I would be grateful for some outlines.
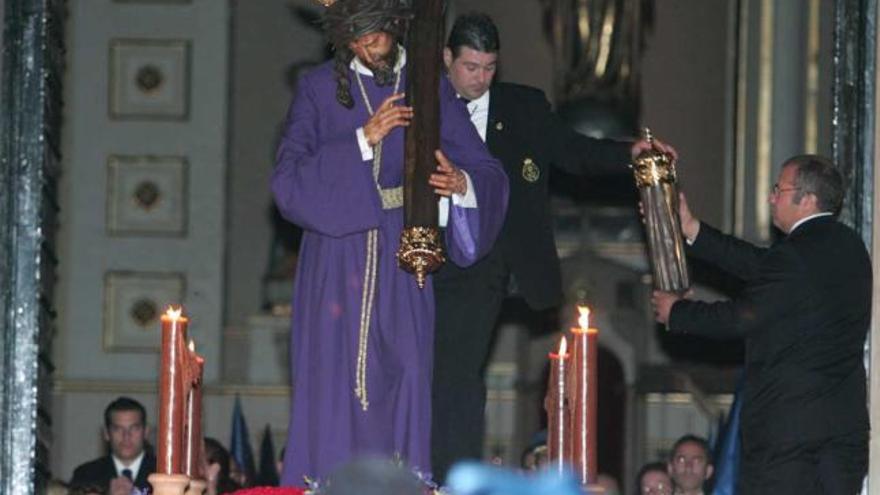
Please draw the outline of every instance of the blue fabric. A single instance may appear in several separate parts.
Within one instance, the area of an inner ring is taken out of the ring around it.
[[[454,465],[447,478],[447,489],[456,495],[584,495],[573,475],[569,473],[560,474],[554,471],[547,470],[536,476],[526,476],[517,472],[475,462],[465,462]]]
[[[729,412],[727,424],[719,448],[716,449],[715,468],[715,479],[713,495],[735,495],[739,471],[741,450],[740,429],[741,392],[743,380],[741,379],[737,388],[734,401]]]
[[[249,482],[254,482],[256,473],[253,454],[250,442],[246,422],[242,410],[240,397],[236,396],[233,412],[229,453],[245,474]]]

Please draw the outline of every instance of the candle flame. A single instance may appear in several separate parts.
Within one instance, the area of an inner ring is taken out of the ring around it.
[[[589,321],[590,309],[586,306],[576,306],[579,313],[578,322],[579,327],[584,330],[589,329]]]
[[[182,307],[177,307],[176,309],[172,306],[169,305],[167,310],[166,311],[165,315],[169,318],[173,320],[176,320],[180,318],[182,313]]]
[[[567,350],[567,339],[563,336],[560,341],[560,343],[558,351],[558,355],[561,356],[565,355]]]

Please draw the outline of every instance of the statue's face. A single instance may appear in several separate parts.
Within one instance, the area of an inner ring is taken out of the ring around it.
[[[393,69],[394,61],[394,39],[390,34],[383,32],[374,32],[362,36],[349,43],[349,47],[362,64],[374,71],[379,70],[389,70]]]
[[[399,53],[393,37],[385,32],[374,32],[362,36],[350,43],[349,47],[362,64],[369,68],[373,73],[375,83],[380,86],[388,86],[395,80],[394,71]]]
[[[467,47],[461,46],[457,57],[450,48],[444,48],[444,60],[450,80],[459,95],[469,100],[474,100],[479,98],[489,89],[497,69],[498,54],[483,52]]]

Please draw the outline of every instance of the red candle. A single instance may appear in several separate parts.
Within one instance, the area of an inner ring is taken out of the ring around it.
[[[169,308],[161,319],[162,328],[161,363],[159,375],[159,403],[157,449],[157,472],[168,475],[181,473],[181,456],[183,444],[183,427],[185,396],[185,373],[183,357],[185,349],[183,344],[188,320],[181,315],[182,310]]]
[[[598,388],[597,371],[597,343],[598,329],[589,328],[589,308],[579,306],[579,326],[572,329],[574,370],[572,383],[574,404],[573,437],[573,463],[576,476],[582,485],[595,483],[597,476],[597,392]]]
[[[203,438],[201,430],[202,414],[202,382],[204,358],[195,353],[194,341],[190,340],[189,345],[188,360],[190,376],[187,381],[189,388],[186,404],[186,419],[185,468],[184,473],[192,479],[203,479],[204,475],[202,467],[201,455]]]
[[[569,424],[571,416],[568,404],[568,361],[569,355],[566,351],[567,342],[564,335],[560,342],[558,353],[550,353],[551,365],[547,400],[545,404],[548,414],[548,453],[551,465],[555,466],[558,471],[562,472],[571,459],[571,443],[569,439]]]

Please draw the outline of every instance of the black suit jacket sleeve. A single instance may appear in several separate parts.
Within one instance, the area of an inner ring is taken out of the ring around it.
[[[758,276],[761,261],[767,252],[767,248],[762,248],[732,236],[724,234],[707,224],[701,223],[699,233],[693,244],[686,246],[687,254],[713,264],[731,275],[741,280],[746,281],[753,279]]]
[[[541,116],[536,129],[547,141],[547,148],[550,153],[549,160],[555,167],[575,175],[588,176],[619,174],[629,173],[627,167],[631,160],[631,142],[618,141],[607,139],[598,139],[586,136],[574,130],[564,122],[551,110],[551,106],[543,92],[535,90],[540,95],[532,100],[536,106],[531,113],[535,116]]]
[[[710,303],[686,300],[675,302],[670,313],[669,326],[671,331],[715,337],[736,337],[772,328],[779,320],[790,316],[804,298],[803,291],[807,285],[803,277],[806,272],[802,262],[796,251],[789,244],[781,243],[768,251],[710,229],[703,230],[705,226],[701,226],[701,232],[693,247],[694,251],[732,273],[737,274],[749,282],[740,296],[730,301]]]

